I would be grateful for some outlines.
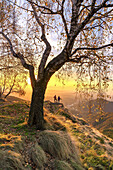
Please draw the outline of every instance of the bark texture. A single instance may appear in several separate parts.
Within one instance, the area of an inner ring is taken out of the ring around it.
[[[44,80],[42,80],[37,82],[36,83],[35,88],[33,88],[33,90],[31,104],[29,115],[28,125],[31,126],[35,125],[37,129],[43,129],[44,123],[43,108],[44,97],[46,88],[46,84],[45,84]]]

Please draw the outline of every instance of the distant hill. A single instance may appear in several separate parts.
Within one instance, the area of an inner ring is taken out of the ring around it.
[[[44,170],[105,170],[113,170],[113,140],[109,138],[101,133],[96,129],[92,127],[82,118],[80,118],[72,114],[68,109],[64,107],[62,103],[53,103],[49,101],[44,101],[44,108],[45,130],[41,131],[35,129],[35,127],[28,127],[27,123],[29,108],[29,102],[24,101],[20,101],[14,100],[15,101],[9,104],[7,102],[0,107],[0,169],[3,170],[7,169],[16,170],[14,169],[23,170],[37,170],[35,169]]]
[[[80,117],[84,118],[89,123],[108,136],[112,138],[113,138],[113,102],[103,99],[99,98],[101,99],[90,100],[89,102],[86,102],[80,105],[77,111],[71,110],[71,107],[70,109],[73,113],[74,114],[79,116]]]

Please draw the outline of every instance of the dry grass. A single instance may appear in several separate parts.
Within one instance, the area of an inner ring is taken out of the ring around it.
[[[37,167],[40,169],[42,169],[45,162],[46,164],[47,160],[45,153],[41,147],[36,143],[32,148],[30,152],[31,158],[31,159],[36,166]]]
[[[0,124],[0,133],[1,131],[0,140],[0,148],[3,152],[8,158],[7,152],[11,150],[18,153],[25,158],[23,160],[27,170],[35,168],[42,169],[40,168],[49,170],[53,169],[56,161],[58,165],[57,169],[60,168],[66,169],[67,168],[81,170],[85,169],[80,165],[80,162],[78,156],[78,148],[75,150],[76,146],[79,146],[79,156],[81,159],[83,164],[86,169],[97,169],[102,168],[107,170],[108,169],[113,170],[113,143],[112,139],[106,137],[96,130],[86,124],[83,119],[78,119],[80,118],[75,117],[76,123],[72,120],[72,117],[68,116],[67,110],[65,114],[65,109],[61,108],[55,108],[55,113],[50,113],[48,107],[44,109],[46,122],[46,126],[45,126],[47,130],[43,131],[36,131],[34,127],[30,129],[26,124],[26,119],[28,118],[28,114],[29,108],[23,103],[16,103],[12,105],[0,107],[0,117],[1,115]],[[19,146],[19,142],[25,145],[23,147]],[[73,144],[72,139],[78,142]],[[7,160],[4,158],[4,165]],[[17,156],[13,156],[15,161]],[[30,155],[29,155],[29,151],[32,151]],[[30,160],[26,157],[30,156]],[[20,160],[19,156],[17,160]],[[3,154],[0,154],[4,157]],[[36,145],[33,143],[37,143]]]
[[[75,149],[70,138],[66,133],[55,131],[51,131],[45,130],[47,131],[40,132],[39,135],[39,143],[43,149],[45,151],[52,155],[54,157],[62,160],[67,159],[69,158],[71,154],[75,154]]]
[[[68,163],[64,161],[56,160],[54,163],[54,167],[53,165],[54,169],[55,170],[73,170],[73,169]]]
[[[2,151],[1,149],[0,154],[0,170],[16,170],[14,169],[21,170],[25,170],[24,166],[22,164],[23,160],[22,162],[22,158],[21,155],[17,153],[10,150],[8,150]]]

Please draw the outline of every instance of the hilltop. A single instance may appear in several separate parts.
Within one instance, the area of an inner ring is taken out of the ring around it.
[[[49,101],[45,101],[44,105],[45,125],[45,130],[43,131],[35,130],[35,126],[31,128],[27,126],[28,113],[29,109],[29,102],[24,101],[14,102],[9,104],[5,102],[1,104],[0,113],[0,158],[0,170],[13,170],[17,169],[22,170],[26,169],[27,170],[44,170],[82,170],[86,169],[93,170],[102,170],[113,169],[113,140],[104,135],[94,128],[89,125],[84,119],[75,116],[64,107],[62,103],[53,103]]]

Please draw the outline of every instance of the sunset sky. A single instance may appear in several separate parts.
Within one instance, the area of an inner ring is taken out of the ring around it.
[[[70,105],[73,103],[76,103],[77,98],[75,97],[77,97],[76,92],[76,84],[77,82],[73,79],[71,78],[64,81],[65,85],[62,82],[62,80],[59,81],[59,79],[57,77],[53,76],[52,77],[49,82],[47,88],[45,95],[45,100],[49,100],[53,102],[54,100],[53,98],[55,94],[57,97],[60,96],[62,100],[61,101],[65,106]],[[30,101],[31,99],[32,93],[32,89],[30,84],[30,80],[28,77],[28,84],[25,90],[26,91],[26,95],[24,96],[19,96],[18,94],[14,93],[10,94],[13,95],[14,95],[23,99],[28,100]],[[111,100],[113,101],[113,84],[111,83],[108,88],[107,94],[111,97],[106,99]]]

